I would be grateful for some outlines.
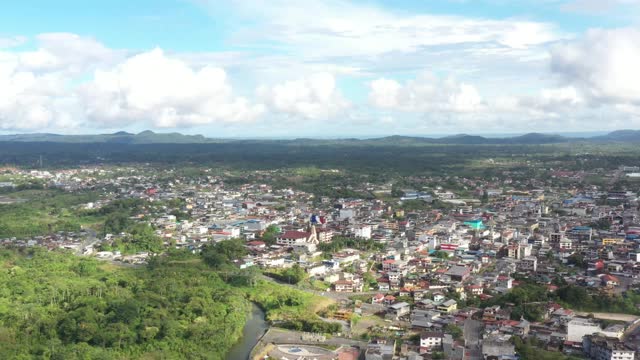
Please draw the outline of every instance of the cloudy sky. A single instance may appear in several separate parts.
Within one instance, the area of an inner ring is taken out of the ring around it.
[[[601,131],[640,127],[640,0],[168,0],[23,0],[3,2],[0,20],[0,132],[102,133],[123,130],[177,131],[223,137],[262,137],[303,136],[330,137],[402,134],[494,133]]]

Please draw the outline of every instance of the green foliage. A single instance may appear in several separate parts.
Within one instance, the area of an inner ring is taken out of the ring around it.
[[[241,258],[247,255],[247,250],[242,240],[238,239],[232,239],[230,240],[222,241],[205,246],[202,250],[202,257],[206,264],[215,269],[221,269],[231,267],[233,260],[241,259]]]
[[[578,267],[583,268],[587,268],[588,264],[588,262],[584,260],[584,256],[580,254],[577,253],[573,253],[575,254],[570,255],[567,260],[569,264],[572,264]]]
[[[407,200],[402,202],[402,206],[400,207],[406,211],[430,210],[431,208],[430,204],[424,200],[418,199],[414,200]]]
[[[609,220],[605,218],[601,218],[603,219],[599,219],[596,221],[591,223],[591,226],[596,229],[601,230],[609,230],[611,226],[611,224]]]
[[[26,201],[9,204],[0,204],[0,238],[13,237],[22,238],[47,234],[59,231],[79,231],[85,218],[81,217],[81,212],[73,209],[78,205],[96,200],[97,196],[93,193],[66,193],[60,190],[28,190],[11,193],[11,197]]]
[[[228,286],[212,271],[200,263],[193,263],[188,266],[169,258],[152,268],[106,270],[95,260],[76,257],[70,254],[33,249],[29,254],[10,250],[0,251],[0,282],[0,354],[1,359],[28,359],[33,358],[74,359],[177,358],[204,359],[224,359],[226,351],[239,337],[250,307],[243,290]]]
[[[285,282],[289,284],[297,284],[306,279],[307,275],[305,271],[297,264],[295,264],[291,267],[278,272],[265,272],[265,275],[275,278],[282,282]]]
[[[463,335],[463,330],[458,326],[453,324],[449,324],[445,326],[444,331],[446,333],[451,334],[454,339],[456,340],[461,339]]]
[[[342,326],[338,323],[331,323],[316,319],[314,320],[305,320],[297,319],[295,320],[289,320],[279,323],[278,322],[278,326],[284,328],[292,330],[308,332],[319,333],[327,333],[331,334],[335,333],[340,332]]]
[[[336,236],[338,237],[333,237],[332,241],[328,243],[322,243],[318,245],[318,249],[326,253],[330,254],[341,250],[347,248],[351,248],[363,251],[380,251],[384,248],[384,244],[371,239],[344,237]]]
[[[448,252],[439,250],[437,251],[436,251],[430,256],[433,256],[437,258],[444,259],[448,259],[450,255],[449,254]]]
[[[309,293],[264,281],[258,281],[254,287],[247,288],[247,293],[250,300],[258,304],[266,313],[266,318],[277,326],[297,330],[326,333],[334,333],[341,330],[340,324],[325,322],[316,315],[316,311],[325,306],[321,301],[322,299]]]
[[[529,337],[525,342],[519,337],[513,337],[512,340],[515,346],[516,351],[520,356],[522,360],[577,360],[581,358],[567,356],[559,352],[555,352],[547,351],[542,348],[544,345],[537,342],[535,338]]]
[[[511,315],[511,319],[518,320],[522,317],[530,321],[541,321],[543,316],[544,304],[541,304],[553,299],[547,291],[546,287],[530,283],[526,283],[514,288],[509,292],[505,294],[497,296],[485,302],[482,302],[481,307],[489,306],[497,304],[502,305],[509,303],[514,305]]]
[[[277,226],[273,225],[269,225],[265,230],[265,231],[262,236],[262,239],[268,247],[269,246],[276,244],[277,236],[280,232],[280,230]]]
[[[163,249],[163,241],[160,237],[156,235],[153,229],[149,224],[142,223],[138,223],[133,225],[127,230],[127,234],[123,237],[116,238],[111,244],[103,245],[103,250],[118,250],[125,254],[132,254],[141,252],[160,253]]]
[[[567,304],[570,308],[590,312],[607,312],[622,313],[636,315],[640,315],[640,309],[638,309],[637,304],[640,304],[640,295],[631,291],[626,291],[623,295],[603,296],[592,296],[586,288],[573,285],[568,285],[558,289],[556,293],[560,302]]]
[[[488,301],[482,302],[481,307],[489,306],[497,304],[501,305],[510,304],[514,305],[511,315],[512,319],[519,320],[521,316],[531,321],[541,321],[545,303],[549,301],[557,302],[569,308],[582,311],[597,312],[613,312],[640,315],[640,311],[636,306],[640,301],[640,294],[636,294],[628,290],[623,295],[605,296],[593,296],[587,288],[574,285],[561,286],[555,293],[549,293],[545,286],[529,283],[525,283],[502,295],[496,296]]]

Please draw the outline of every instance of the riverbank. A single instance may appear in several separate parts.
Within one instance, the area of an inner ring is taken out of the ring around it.
[[[265,319],[265,312],[254,303],[252,306],[252,311],[243,329],[242,336],[236,344],[235,343],[225,356],[229,359],[240,360],[252,359],[251,354],[254,348],[265,333],[269,327]]]

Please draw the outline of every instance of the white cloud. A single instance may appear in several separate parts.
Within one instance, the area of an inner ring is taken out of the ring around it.
[[[335,79],[333,75],[329,73],[318,73],[302,79],[288,81],[272,86],[260,86],[257,92],[259,98],[275,112],[287,114],[295,117],[299,117],[316,120],[319,119],[329,119],[347,109],[350,105],[337,88]]]
[[[554,26],[548,23],[512,19],[502,20],[493,20],[456,16],[405,13],[341,0],[330,0],[326,1],[312,0],[301,2],[293,0],[272,0],[266,1],[244,0],[236,3],[243,12],[262,21],[263,25],[257,32],[245,34],[246,37],[268,38],[275,41],[290,45],[304,53],[336,56],[359,55],[373,55],[391,51],[413,51],[423,46],[476,43],[496,43],[513,48],[521,48],[556,40],[560,36]]]
[[[38,35],[36,38],[39,46],[37,50],[24,52],[20,53],[20,66],[24,71],[45,72],[58,71],[73,75],[77,75],[94,68],[104,66],[109,66],[122,59],[125,53],[110,49],[94,39],[80,36],[76,34],[66,33],[48,33]]]
[[[556,46],[552,51],[552,71],[560,76],[566,84],[574,86],[584,93],[595,104],[608,103],[612,104],[623,103],[633,103],[640,104],[640,44],[640,31],[628,28],[609,30],[597,29],[588,31],[583,38]]]
[[[463,83],[459,83],[452,79],[443,80],[428,74],[423,74],[417,78],[408,81],[403,85],[396,81],[383,78],[375,80],[370,83],[369,101],[373,105],[380,108],[411,112],[427,112],[431,111],[446,112],[470,112],[482,110],[484,107],[482,98],[474,86]]]
[[[40,130],[44,128],[70,125],[74,120],[70,113],[72,106],[68,105],[73,102],[73,95],[69,93],[65,85],[67,80],[58,73],[37,73],[21,70],[19,57],[12,54],[0,53],[0,129],[17,129]]]
[[[343,0],[308,0],[303,2],[295,0],[242,0],[231,2],[220,0],[202,0],[198,3],[207,3],[213,14],[219,14],[221,10],[230,7],[234,13],[249,20],[236,22],[243,26],[236,28],[232,41],[236,44],[258,48],[275,48],[278,52],[283,51],[303,61],[324,61],[336,63],[350,60],[344,58],[369,58],[391,53],[412,53],[431,47],[455,45],[462,51],[497,47],[515,51],[533,47],[568,37],[550,23],[518,19],[498,20],[451,15],[406,12]],[[482,45],[479,49],[473,45]]]
[[[574,0],[566,3],[562,5],[562,9],[574,12],[578,12],[598,14],[611,10],[619,6],[636,6],[640,5],[640,0]]]
[[[174,127],[200,125],[221,122],[233,123],[251,121],[255,119],[264,111],[263,106],[251,104],[247,99],[235,96],[223,69],[211,66],[207,66],[195,71],[186,62],[166,56],[162,50],[156,49],[132,57],[110,70],[96,70],[93,81],[83,87],[82,91],[86,106],[87,115],[89,119],[108,126],[121,125],[134,121],[143,122],[147,121],[157,127]]]
[[[0,37],[0,49],[16,47],[25,43],[27,39],[23,36],[13,36],[11,37]]]

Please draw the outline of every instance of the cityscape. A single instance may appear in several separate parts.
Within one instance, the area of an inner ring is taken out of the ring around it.
[[[108,1],[20,0],[0,4],[0,360],[640,360],[640,0],[112,0]]]

